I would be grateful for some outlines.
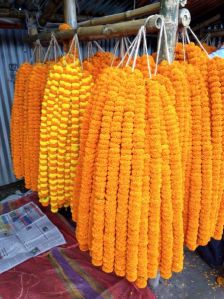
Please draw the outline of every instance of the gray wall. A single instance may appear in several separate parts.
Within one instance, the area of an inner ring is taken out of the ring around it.
[[[8,184],[16,181],[12,171],[12,165],[10,149],[10,120],[11,108],[13,100],[13,95],[15,74],[18,66],[26,60],[30,59],[31,52],[28,45],[24,44],[23,39],[26,33],[26,30],[0,29],[0,186]]]

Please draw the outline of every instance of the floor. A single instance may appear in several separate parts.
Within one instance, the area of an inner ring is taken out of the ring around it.
[[[186,251],[185,256],[185,266],[183,272],[178,274],[174,274],[172,278],[169,281],[161,280],[158,287],[154,289],[154,293],[155,293],[158,299],[220,299],[224,299],[224,289],[216,284],[216,279],[218,271],[211,269],[195,252]]]
[[[172,278],[168,281],[164,280],[159,280],[159,285],[155,288],[153,290],[158,299],[224,299],[224,287],[221,287],[216,284],[216,278],[219,272],[211,268],[200,258],[200,256],[193,252],[186,250],[185,255],[185,266],[183,272],[178,274],[174,274]],[[9,193],[14,193],[16,189],[12,188],[9,190],[4,190],[4,195],[1,189],[0,196],[0,200],[9,195]]]

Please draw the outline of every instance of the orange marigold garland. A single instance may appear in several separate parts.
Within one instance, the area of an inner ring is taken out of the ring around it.
[[[117,205],[116,224],[115,257],[115,263],[114,267],[115,273],[119,276],[125,276],[126,266],[126,257],[127,245],[126,241],[127,235],[128,208],[129,193],[131,176],[132,154],[133,141],[134,119],[134,106],[132,97],[128,97],[129,93],[125,92],[123,95],[125,98],[125,105],[124,110],[122,127],[121,134],[121,155],[120,162],[119,183],[117,197]],[[127,82],[127,78],[125,81]]]
[[[139,236],[140,227],[141,211],[142,187],[143,175],[144,171],[145,149],[144,142],[145,144],[145,86],[142,74],[137,70],[135,72],[130,74],[127,87],[129,92],[129,97],[133,97],[133,102],[135,106],[135,111],[133,133],[132,163],[131,171],[130,192],[129,197],[128,212],[128,227],[127,250],[126,273],[126,278],[130,281],[135,281],[137,278],[138,252]]]
[[[214,236],[215,239],[219,240],[221,239],[223,234],[224,218],[224,186],[223,182],[224,172],[224,150],[222,150],[222,161],[220,174],[219,197],[219,202],[217,213],[217,219],[215,231]],[[221,88],[222,103],[224,103],[224,59],[220,59],[216,62],[218,63],[219,77]],[[223,126],[222,133],[222,149],[224,149],[224,123],[223,121],[222,126]]]
[[[27,119],[28,123],[27,138],[28,143],[29,159],[30,179],[30,186],[33,191],[37,191],[37,187],[39,166],[39,152],[40,132],[41,108],[44,90],[46,83],[48,72],[48,65],[39,63],[34,64],[28,83],[28,112]]]
[[[192,152],[191,171],[190,190],[190,194],[188,208],[188,217],[187,232],[185,238],[185,242],[189,249],[195,250],[197,244],[197,240],[199,221],[201,202],[202,174],[201,176],[201,159],[202,143],[201,145],[202,121],[201,123],[202,117],[201,98],[200,79],[197,75],[193,66],[191,66],[187,69],[189,82],[193,87],[191,97],[192,121]]]
[[[179,128],[177,114],[175,108],[172,104],[171,100],[168,93],[165,88],[166,87],[161,87],[161,96],[164,118],[169,146],[170,154],[171,185],[172,191],[173,222],[173,256],[172,271],[177,272],[181,271],[183,267],[183,242],[184,238],[183,231],[183,222],[182,218],[183,206],[183,200],[184,196],[183,191],[183,169],[181,155],[181,150],[179,140]]]
[[[13,163],[14,172],[16,177],[20,178],[24,176],[24,154],[23,150],[24,136],[23,128],[24,120],[24,112],[23,105],[27,79],[28,79],[32,66],[27,63],[22,64],[17,72],[16,77],[15,85],[14,100],[12,108],[11,123],[11,144]]]
[[[207,82],[204,81],[201,73],[196,67],[194,71],[200,79],[199,85],[200,84],[201,93],[202,125],[202,163],[201,167],[202,175],[201,205],[199,223],[198,237],[197,244],[202,246],[207,244],[209,241],[211,236],[210,233],[210,213],[212,198],[212,151],[211,128],[211,123],[210,106],[207,87],[206,89]]]
[[[173,251],[173,219],[172,194],[171,181],[170,156],[170,152],[168,139],[162,106],[161,109],[161,115],[160,117],[161,121],[162,155],[162,174],[161,197],[161,243],[160,264],[159,268],[161,276],[166,279],[170,278],[172,273]],[[175,101],[175,91],[173,88],[170,80],[164,76],[160,75],[157,75],[156,78],[162,85],[166,87],[166,90],[170,92],[170,100],[173,96],[172,104],[174,105]],[[162,98],[162,90],[160,90],[161,96]]]
[[[211,228],[211,234],[213,235],[215,230],[216,220],[216,216],[219,203],[219,192],[220,176],[222,153],[222,137],[223,115],[223,106],[221,92],[221,86],[219,78],[218,62],[219,60],[215,58],[208,62],[208,81],[209,91],[211,110],[212,132],[213,154],[213,170],[212,168],[213,175],[212,202],[210,218]]]
[[[89,125],[88,135],[86,140],[85,149],[83,156],[82,174],[79,193],[78,207],[76,236],[81,250],[88,250],[89,246],[88,236],[89,226],[89,219],[90,201],[92,193],[93,176],[95,160],[96,148],[98,142],[102,116],[102,112],[107,96],[107,89],[106,85],[107,79],[107,72],[100,77],[99,82],[95,86],[94,91],[96,96],[94,99],[92,113]],[[85,126],[85,123],[82,124]]]
[[[160,197],[162,178],[162,151],[161,128],[161,124],[160,113],[161,109],[160,88],[160,84],[156,80],[154,81],[148,79],[146,82],[146,98],[147,108],[148,114],[149,130],[150,159],[150,190],[148,231],[148,278],[155,278],[157,274],[159,263],[159,247],[160,225],[160,213],[161,197]]]
[[[117,206],[116,202],[118,189],[119,172],[120,162],[120,155],[121,133],[123,117],[124,106],[125,96],[125,85],[121,85],[117,94],[115,91],[109,91],[109,97],[113,100],[114,110],[112,121],[111,130],[111,136],[109,145],[108,162],[108,171],[106,187],[105,218],[105,225],[103,245],[104,246],[103,253],[103,265],[102,269],[106,272],[113,272],[114,268],[115,248],[115,238],[116,216],[116,210]],[[125,81],[126,74],[119,71],[121,78],[120,77],[122,83],[122,76]]]

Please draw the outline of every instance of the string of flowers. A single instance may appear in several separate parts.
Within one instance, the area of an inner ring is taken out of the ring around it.
[[[134,282],[137,278],[138,252],[138,245],[140,241],[141,244],[141,237],[139,240],[140,223],[141,215],[142,193],[142,188],[144,168],[145,152],[145,108],[145,84],[141,72],[137,70],[132,73],[130,68],[130,73],[128,77],[127,87],[130,94],[129,97],[133,99],[133,102],[135,106],[134,111],[133,136],[132,159],[131,176],[130,185],[130,189],[128,207],[128,221],[127,244],[126,277],[129,281],[133,281]]]
[[[29,63],[23,63],[17,71],[15,85],[14,99],[12,108],[11,121],[11,145],[13,164],[14,171],[16,178],[20,178],[24,176],[24,134],[23,128],[24,122],[23,123],[24,117],[24,111],[23,106],[27,80],[31,71],[32,67]]]
[[[28,109],[27,118],[28,126],[27,135],[28,155],[25,156],[25,160],[29,158],[28,165],[29,163],[29,171],[28,175],[30,180],[30,187],[33,191],[37,191],[37,187],[39,164],[39,153],[40,131],[41,109],[43,95],[46,83],[48,72],[48,65],[46,64],[36,63],[38,64],[34,64],[28,81],[28,88],[27,93],[28,101],[27,105]],[[27,182],[27,175],[25,179]]]
[[[224,169],[224,150],[222,150],[222,161],[220,175],[219,195],[219,203],[217,213],[216,215],[217,219],[215,231],[214,235],[214,239],[221,240],[223,234],[224,214],[224,189],[223,185]],[[219,78],[221,86],[221,91],[222,103],[224,103],[224,76],[223,78],[224,72],[224,62],[222,58],[217,61],[218,63]],[[224,124],[222,121],[222,149],[224,149]]]
[[[191,86],[193,86],[192,90],[191,98],[192,120],[192,155],[191,168],[190,191],[190,196],[188,200],[188,215],[187,232],[185,238],[185,242],[189,249],[195,250],[197,244],[197,240],[199,221],[201,202],[202,175],[201,173],[202,153],[201,155],[202,149],[202,116],[201,99],[200,78],[196,74],[195,69],[196,68],[190,65],[187,69],[188,74],[188,79]]]
[[[126,86],[126,91],[123,95],[125,98],[125,103],[122,126],[121,135],[120,169],[119,176],[119,181],[117,197],[116,229],[115,252],[115,262],[114,267],[115,273],[119,276],[125,276],[126,270],[126,257],[127,245],[126,241],[127,237],[128,206],[130,185],[131,178],[132,160],[133,137],[134,123],[134,108],[135,108],[132,97],[129,97],[129,91]],[[127,77],[125,81],[127,82]]]
[[[172,273],[173,251],[173,219],[172,194],[171,182],[170,153],[168,138],[167,134],[165,121],[162,108],[161,111],[161,117],[160,115],[161,123],[162,152],[162,174],[161,197],[161,244],[160,263],[159,268],[161,276],[165,279],[171,278]],[[175,91],[173,88],[170,80],[164,76],[158,74],[156,77],[159,83],[165,87],[167,92],[170,91],[170,99],[174,105],[175,100]],[[162,90],[160,90],[161,96],[163,96]],[[172,96],[174,98],[172,101]]]
[[[110,90],[108,93],[109,98],[113,101],[113,115],[111,129],[111,136],[109,145],[108,162],[108,172],[106,186],[105,218],[103,246],[103,265],[102,269],[106,272],[113,272],[114,267],[115,251],[115,239],[116,217],[116,210],[117,206],[116,202],[118,189],[119,172],[120,164],[120,154],[121,134],[123,117],[124,109],[124,103],[125,99],[124,95],[127,87],[123,84],[119,87],[118,93]],[[118,71],[120,78],[120,82],[126,80],[126,73]]]
[[[222,153],[222,137],[223,115],[223,108],[221,92],[221,85],[219,80],[218,61],[216,58],[208,61],[208,81],[209,91],[211,110],[212,134],[213,154],[212,160],[213,162],[212,173],[213,171],[213,179],[212,198],[212,202],[210,218],[211,222],[211,234],[213,235],[215,230],[217,209],[218,209],[219,197],[218,199],[219,193],[220,176]]]
[[[147,79],[146,82],[146,102],[148,114],[149,131],[150,141],[149,139],[150,151],[150,187],[150,193],[148,223],[148,278],[155,278],[157,274],[159,263],[159,247],[160,225],[160,211],[161,197],[160,197],[162,178],[162,151],[161,128],[161,120],[160,116],[161,106],[162,105],[160,97],[160,85],[158,81]]]

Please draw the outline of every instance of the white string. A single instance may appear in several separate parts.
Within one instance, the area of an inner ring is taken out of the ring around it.
[[[200,41],[196,35],[190,27],[190,26],[185,27],[189,30],[198,43],[199,45],[206,54],[209,59],[210,57],[208,53]]]
[[[49,55],[50,51],[52,47],[53,41],[53,35],[52,33],[50,43],[48,47],[47,51],[44,58],[44,63],[45,63]]]
[[[184,29],[184,30],[187,41],[188,44],[190,44],[190,40],[187,30],[186,26]]]
[[[129,55],[130,48],[131,50],[134,45],[136,41],[137,37],[138,36],[136,36],[129,46],[123,58],[123,60],[122,58],[120,62],[117,66],[118,69],[122,64],[123,66],[123,63],[125,59],[127,56],[128,54],[130,58],[131,54],[131,52]]]
[[[111,66],[113,66],[113,65],[117,51],[119,46],[120,40],[117,40],[114,47],[113,56],[111,62]]]
[[[124,41],[126,49],[125,53],[127,51],[129,51],[129,47],[128,42],[130,45],[130,40],[129,42],[127,37],[124,37]]]
[[[103,48],[101,47],[97,41],[93,41],[93,42],[97,47],[100,52],[105,52]]]
[[[131,58],[132,58],[136,48],[138,42],[139,36],[139,32],[137,35],[130,46],[129,49],[131,49],[130,53],[125,66],[127,67],[129,64],[131,60]]]
[[[80,47],[77,33],[75,33],[75,39],[78,51],[79,60],[81,65],[82,70],[83,70],[83,66],[82,61],[81,51]]]
[[[148,53],[147,43],[146,36],[146,29],[144,26],[143,39],[143,48],[145,51],[147,63],[147,64],[149,75],[150,80],[152,77],[151,67],[150,65]]]
[[[165,26],[165,21],[164,23],[163,29],[164,35],[165,47],[166,53],[166,57],[169,64],[171,63],[170,55],[169,51],[167,38],[167,34]]]
[[[154,73],[156,76],[158,69],[159,55],[161,50],[162,36],[163,34],[164,20],[162,20],[161,26],[158,39],[157,53],[156,58],[156,64]]]
[[[184,59],[184,63],[186,60],[186,55],[185,42],[185,38],[184,31],[181,32],[182,38],[183,51]]]
[[[134,71],[136,64],[138,54],[141,40],[143,32],[145,27],[143,26],[142,25],[139,31],[139,37],[137,42],[135,54],[133,63],[132,67],[132,71]]]

